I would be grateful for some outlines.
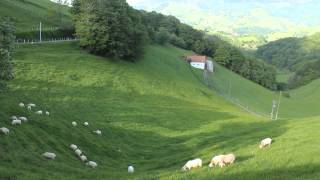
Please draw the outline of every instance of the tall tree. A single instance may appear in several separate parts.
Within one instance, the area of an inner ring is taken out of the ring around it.
[[[137,11],[133,9],[127,4],[125,0],[78,0],[73,3],[77,5],[72,9],[75,16],[76,35],[80,38],[80,45],[90,52],[94,54],[110,57],[117,57],[126,59],[130,59],[136,57],[141,54],[143,41],[146,35],[139,15]]]
[[[15,38],[14,33],[15,29],[13,24],[11,20],[9,18],[3,17],[5,18],[0,18],[0,86],[3,86],[5,81],[13,79],[13,68],[11,60],[11,54],[13,50],[14,46],[14,42]]]

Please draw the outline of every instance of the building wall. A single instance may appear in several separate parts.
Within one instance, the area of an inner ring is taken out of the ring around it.
[[[205,67],[205,63],[195,62],[191,62],[190,65],[195,68],[199,69],[203,69],[204,71]]]
[[[206,62],[206,67],[209,72],[213,72],[214,69],[214,65],[212,61],[208,60]]]

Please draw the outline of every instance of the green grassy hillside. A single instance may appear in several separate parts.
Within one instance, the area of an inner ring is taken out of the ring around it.
[[[320,150],[318,136],[320,123],[317,117],[271,121],[251,115],[230,103],[213,91],[207,88],[180,58],[183,55],[191,53],[173,47],[149,46],[144,57],[135,64],[114,59],[106,59],[90,55],[79,49],[75,43],[19,46],[14,58],[16,79],[10,82],[8,90],[0,94],[0,126],[10,127],[10,136],[0,136],[0,179],[150,179],[232,179],[318,179],[320,158],[314,155]],[[224,78],[234,78],[232,94],[242,96],[241,100],[250,103],[258,110],[267,106],[272,93],[218,66],[215,80],[223,86],[228,82]],[[210,169],[206,166],[214,154],[234,152],[237,156],[236,163],[230,167]],[[90,169],[77,159],[68,147],[72,143],[79,145],[91,161],[96,161],[99,165],[97,169]],[[200,156],[204,161],[204,168],[187,173],[179,171],[186,161]],[[50,110],[51,116],[39,116],[17,106],[21,102],[33,102],[39,106],[35,109]],[[11,127],[9,117],[16,114],[26,116],[31,120],[19,127]],[[258,144],[261,139],[268,136],[274,138],[275,142],[269,150],[258,150]],[[42,158],[41,154],[46,151],[57,153],[56,161],[48,161]],[[136,169],[136,173],[128,176],[126,167],[132,163]],[[91,132],[101,128],[103,135],[99,137]],[[91,126],[87,128],[80,124],[87,120]],[[71,127],[71,121],[78,121],[78,127]],[[254,103],[255,98],[258,102],[265,100],[266,104]],[[297,93],[292,95],[302,96]]]
[[[319,62],[320,55],[319,51],[320,33],[317,33],[309,37],[297,38],[287,38],[272,42],[258,48],[256,55],[260,58],[269,63],[274,65],[283,70],[289,71],[289,70],[293,73],[288,81],[290,88],[296,88],[307,84],[320,77],[320,73],[319,69],[320,65],[320,60]]]
[[[69,12],[68,7],[64,6],[60,6],[54,3],[49,0],[0,0],[0,16],[9,16],[14,18],[18,33],[19,32],[30,31],[34,28],[38,28],[40,22],[42,22],[44,28],[58,27],[63,24],[71,24],[71,16]]]
[[[255,114],[261,115],[268,118],[271,111],[272,101],[279,99],[279,92],[274,92],[264,88],[236,74],[217,64],[215,64],[215,72],[209,75],[209,85],[211,89],[230,101],[243,107]],[[319,93],[315,90],[318,86],[317,82],[311,84],[295,90],[293,91],[286,92],[290,97],[282,96],[281,101],[281,105],[279,111],[279,116],[285,119],[292,118],[296,118],[311,117],[320,115],[320,113],[317,108],[320,100]],[[202,82],[204,82],[202,72],[193,69],[193,71],[196,77]]]

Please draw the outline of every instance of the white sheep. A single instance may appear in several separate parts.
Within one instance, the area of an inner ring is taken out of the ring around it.
[[[40,111],[35,112],[36,114],[41,115],[43,114],[43,111],[39,110]]]
[[[18,119],[17,116],[11,116],[11,120],[17,120]]]
[[[25,107],[24,103],[20,102],[22,103],[19,103],[20,108],[21,107]]]
[[[32,107],[36,107],[36,104],[32,103],[29,103],[28,106]]]
[[[72,144],[71,143],[70,148],[75,151],[78,147],[74,144]]]
[[[83,152],[79,149],[76,149],[75,152],[76,155],[80,157],[82,153]]]
[[[45,114],[48,116],[50,115],[50,114],[47,110]]]
[[[29,120],[25,117],[19,117],[18,119],[24,122],[27,122]]]
[[[92,131],[98,135],[102,135],[102,134],[101,130]]]
[[[30,112],[32,109],[32,107],[28,105],[27,108]]]
[[[80,158],[82,162],[86,162],[87,161],[87,157],[85,155],[81,155]]]
[[[128,173],[134,173],[134,167],[132,166],[128,166]]]
[[[271,146],[272,140],[271,138],[265,138],[267,139],[263,139],[260,143],[259,148],[260,146],[260,149],[264,148],[268,146],[269,148]]]
[[[88,122],[84,122],[84,126],[89,126],[89,123]]]
[[[76,127],[77,125],[77,124],[74,120],[72,123],[72,126]]]
[[[0,129],[0,133],[1,132],[6,135],[8,135],[10,131],[9,130],[9,129],[5,127],[1,127]]]
[[[94,168],[96,168],[98,166],[96,162],[90,161],[85,164],[91,167]]]
[[[226,155],[220,155],[213,157],[209,165],[209,167],[215,167],[213,166],[220,165],[218,166],[223,167],[227,164],[233,164],[235,160],[235,155],[233,154],[228,154]]]
[[[223,161],[224,165],[223,166],[226,164],[233,164],[236,158],[234,154],[231,153],[231,154],[224,155],[223,157]]]
[[[12,123],[12,125],[21,125],[22,123],[22,121],[20,120],[13,120]]]
[[[214,156],[211,161],[209,165],[209,167],[213,167],[219,165],[221,167],[225,166],[224,165],[223,160],[224,155],[216,155],[218,156]]]
[[[48,159],[51,159],[52,160],[56,158],[56,154],[49,152],[45,152],[43,155],[42,153],[43,157],[44,157]]]
[[[182,168],[183,172],[184,171],[190,170],[194,168],[202,167],[202,160],[198,158],[197,159],[191,160],[186,163]]]

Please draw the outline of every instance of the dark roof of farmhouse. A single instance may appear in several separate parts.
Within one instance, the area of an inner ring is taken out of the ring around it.
[[[207,58],[206,56],[194,55],[190,55],[192,56],[187,56],[186,59],[187,60],[194,62],[204,62],[208,59]]]

